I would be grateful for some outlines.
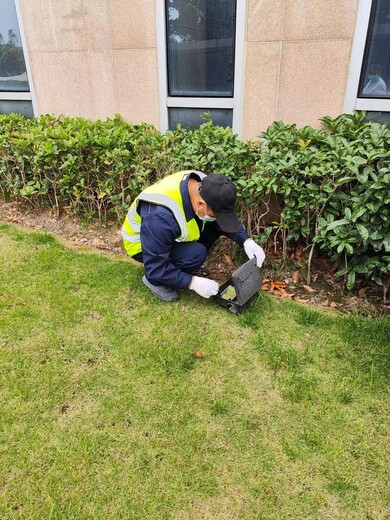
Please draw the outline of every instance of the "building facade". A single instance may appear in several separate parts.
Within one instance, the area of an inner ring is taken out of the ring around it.
[[[320,117],[360,109],[368,110],[374,119],[386,119],[390,109],[390,0],[1,0],[0,8],[0,113],[21,112],[29,116],[47,113],[100,119],[119,114],[128,122],[151,122],[162,132],[180,122],[185,126],[195,127],[201,123],[201,113],[210,112],[214,123],[229,126],[244,140],[254,138],[275,120],[318,127]]]

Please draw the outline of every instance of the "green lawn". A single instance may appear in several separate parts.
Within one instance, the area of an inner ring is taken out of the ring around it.
[[[373,319],[320,311],[292,302],[276,301],[263,294],[242,316],[236,316],[188,291],[182,291],[180,301],[168,305],[157,301],[141,282],[142,269],[121,258],[112,259],[96,254],[67,250],[48,234],[26,233],[0,223],[0,518],[117,519],[389,519],[390,511],[389,430],[390,321],[383,318]],[[203,352],[205,359],[194,358],[193,351]]]

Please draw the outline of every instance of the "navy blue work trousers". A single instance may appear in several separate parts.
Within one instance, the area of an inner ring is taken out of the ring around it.
[[[205,261],[209,250],[222,233],[215,225],[208,225],[201,235],[198,241],[194,242],[175,242],[172,248],[170,257],[173,264],[180,270],[190,274],[198,272]],[[142,252],[133,256],[134,259],[143,263]]]

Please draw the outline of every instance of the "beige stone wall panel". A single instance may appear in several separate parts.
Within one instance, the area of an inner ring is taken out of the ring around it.
[[[91,117],[93,113],[90,86],[90,80],[88,56],[87,52],[82,51],[78,52],[70,51],[72,52],[50,53],[34,53],[32,56],[32,66],[33,70],[39,72],[34,75],[34,83],[39,113],[51,113],[55,115],[78,116]]]
[[[310,125],[319,126],[319,118],[326,115],[336,116],[342,113],[345,88],[351,44],[350,40],[337,40],[333,41],[316,41],[284,42],[282,51],[281,69],[276,119],[282,120],[286,123],[296,123],[300,126],[309,124]]]
[[[23,22],[24,31],[26,36],[28,51],[29,53],[38,51],[47,52],[55,49],[55,36],[51,13],[51,6],[50,1],[44,0],[21,0],[20,5]]]
[[[86,50],[88,46],[85,29],[84,17],[87,11],[83,5],[82,0],[52,0],[47,2],[47,7],[50,11],[55,41],[55,51]]]
[[[111,23],[113,48],[118,49],[154,48],[157,46],[156,41],[156,29],[155,6],[153,0],[114,0],[108,0]]]
[[[311,39],[315,40],[322,39],[333,39],[352,38],[355,25],[358,2],[358,0],[285,0],[286,6],[284,21],[284,40],[294,40]]]
[[[247,43],[245,77],[245,89],[243,123],[243,139],[255,138],[273,122],[275,118],[277,102],[278,82],[281,42],[273,43]]]
[[[249,0],[248,5],[248,11],[247,40],[250,42],[265,42],[282,40],[283,36],[283,25],[285,4],[285,0]]]
[[[92,111],[89,117],[103,119],[114,116],[117,111],[115,93],[113,60],[112,51],[92,51],[88,52],[89,80],[89,84],[91,99]]]
[[[157,70],[157,57],[155,49],[129,49],[125,50],[113,50],[115,86],[117,105],[117,111],[127,120],[134,123],[145,122],[151,123],[158,127],[159,123]]]
[[[147,121],[159,125],[158,83],[156,53],[155,6],[153,0],[51,0],[21,0],[21,9],[37,102],[38,113],[51,113],[57,115],[82,116],[94,119],[110,117],[118,112],[129,121]],[[124,51],[113,51],[116,47]]]
[[[84,11],[84,21],[85,39],[89,50],[108,50],[112,48],[110,17],[108,0],[82,0]]]

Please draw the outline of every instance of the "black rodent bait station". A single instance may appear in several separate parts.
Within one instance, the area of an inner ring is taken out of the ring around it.
[[[252,258],[235,271],[233,273],[230,279],[221,285],[217,295],[213,297],[216,303],[221,306],[236,314],[241,312],[249,303],[261,288],[262,282],[260,271],[257,265],[256,258]]]

